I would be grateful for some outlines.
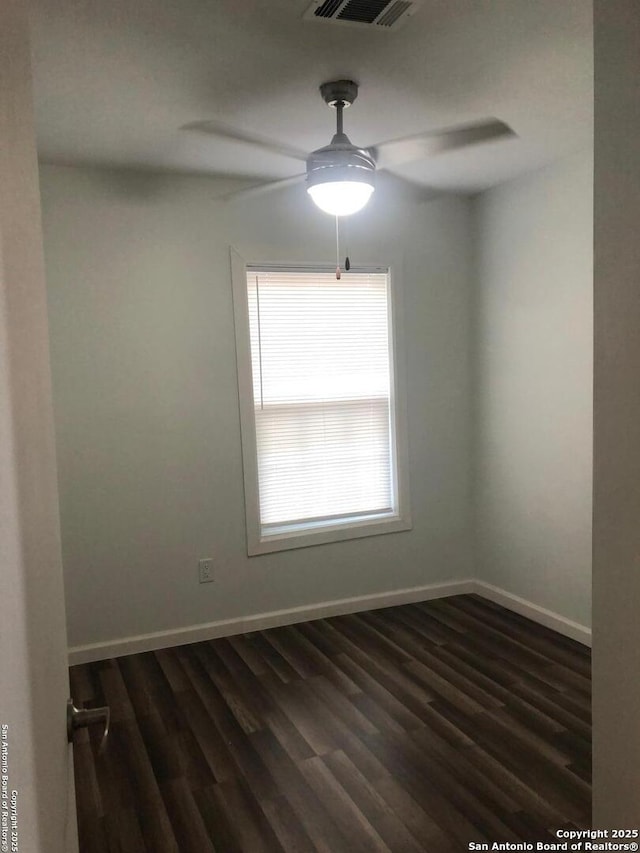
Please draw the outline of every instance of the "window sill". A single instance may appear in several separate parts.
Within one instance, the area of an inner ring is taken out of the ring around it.
[[[253,556],[281,551],[301,548],[396,532],[406,531],[412,529],[411,518],[393,515],[385,517],[368,518],[360,520],[351,520],[330,525],[324,525],[319,529],[315,527],[293,529],[289,531],[260,536],[256,541],[249,541],[248,548],[248,555]]]

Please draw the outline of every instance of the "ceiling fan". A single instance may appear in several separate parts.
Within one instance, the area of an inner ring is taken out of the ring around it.
[[[195,122],[185,125],[183,129],[195,130],[252,144],[270,151],[306,162],[306,172],[288,178],[267,182],[241,190],[230,195],[242,195],[286,186],[306,179],[308,193],[320,209],[334,216],[354,214],[366,205],[374,190],[376,173],[437,154],[516,135],[508,125],[495,118],[389,141],[367,148],[359,148],[351,143],[343,128],[343,111],[356,100],[359,85],[350,80],[339,80],[321,84],[320,91],[325,103],[336,110],[336,132],[329,144],[308,154],[294,147],[238,130],[214,120]]]

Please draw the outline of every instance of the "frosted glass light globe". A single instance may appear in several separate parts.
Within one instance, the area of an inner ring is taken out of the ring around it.
[[[309,186],[307,190],[316,205],[322,210],[330,215],[339,216],[349,215],[358,212],[366,205],[374,190],[373,185],[360,181],[334,181],[325,182]]]

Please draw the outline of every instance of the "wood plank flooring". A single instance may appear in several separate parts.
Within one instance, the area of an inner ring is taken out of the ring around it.
[[[72,667],[72,694],[77,706],[111,705],[112,728],[107,751],[98,754],[99,728],[77,732],[74,751],[81,853],[261,853],[265,851],[352,853],[377,851],[447,853],[467,850],[469,841],[551,840],[558,827],[590,826],[590,655],[584,647],[481,598],[467,595],[313,622]]]

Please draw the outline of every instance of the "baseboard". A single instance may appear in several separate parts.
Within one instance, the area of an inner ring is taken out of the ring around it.
[[[469,593],[476,592],[476,581],[470,579],[458,581],[437,583],[364,596],[334,600],[311,605],[257,614],[246,617],[210,622],[182,629],[157,632],[130,637],[119,640],[77,646],[69,648],[69,664],[73,665],[170,647],[227,636],[362,611]]]
[[[479,595],[551,629],[561,634],[590,647],[591,643],[591,629],[566,618],[555,612],[544,608],[509,592],[480,580],[475,580],[474,585],[474,592]]]
[[[182,629],[157,632],[129,637],[119,640],[77,646],[69,648],[69,664],[73,665],[186,644],[328,617],[457,595],[475,593],[587,646],[591,646],[591,629],[500,588],[479,580],[467,579],[459,581],[437,583],[364,596],[334,600],[311,605],[274,611],[243,617],[201,624]]]

